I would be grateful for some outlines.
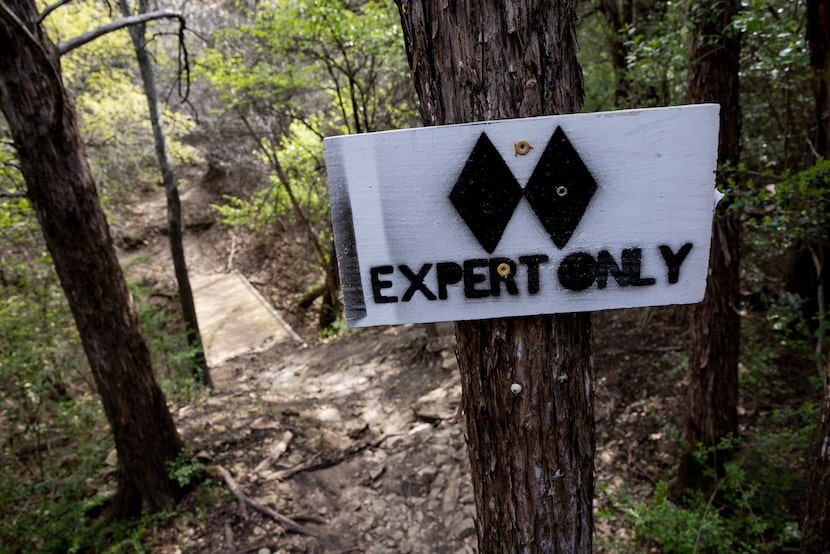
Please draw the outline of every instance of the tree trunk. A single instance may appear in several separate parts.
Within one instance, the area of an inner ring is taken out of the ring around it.
[[[824,367],[823,398],[813,442],[806,512],[802,528],[802,551],[809,554],[825,552],[830,544],[830,361],[825,361]],[[830,158],[830,0],[807,0],[807,37],[810,49],[813,75],[813,87],[816,103],[817,137],[816,144],[818,153],[826,159]],[[824,268],[820,268],[816,287],[824,287],[822,275]],[[819,305],[820,314],[824,312],[824,306]],[[827,248],[820,243],[816,248]]]
[[[326,286],[324,293],[323,292],[318,322],[318,332],[325,332],[330,330],[341,317],[342,313],[342,305],[340,301],[338,292],[340,287],[339,272],[334,242],[332,240],[329,250],[325,271],[331,281],[332,279],[335,285],[334,292],[331,286]]]
[[[724,437],[738,434],[738,370],[740,319],[738,311],[741,226],[738,213],[730,209],[731,201],[728,196],[720,204],[714,222],[709,276],[704,301],[693,309],[691,326],[692,338],[689,365],[688,411],[684,427],[684,438],[691,450],[682,456],[675,491],[680,492],[690,489],[706,489],[712,484],[693,454],[698,445],[715,448]],[[738,78],[740,51],[740,34],[727,28],[740,8],[739,0],[709,0],[702,2],[693,2],[689,17],[694,25],[691,33],[688,84],[688,99],[690,103],[716,102],[720,104],[719,165],[737,165],[740,153],[740,116]],[[713,453],[709,461],[720,473],[727,451]],[[726,174],[719,172],[717,179],[719,184],[726,185]]]
[[[830,160],[830,0],[807,0],[807,38],[809,47],[812,72],[812,82],[815,99],[817,127],[816,131],[815,148],[818,155]]]
[[[188,344],[193,351],[193,368],[195,380],[208,387],[213,387],[205,356],[196,313],[194,300],[184,253],[180,196],[179,198],[178,187],[163,128],[151,58],[146,46],[145,23],[139,23],[128,28],[134,47],[148,105],[156,152],[163,179],[167,200],[167,217],[171,255],[177,282]],[[125,18],[133,15],[127,0],[119,0],[121,10]],[[148,13],[148,0],[138,0],[138,15]]]
[[[31,201],[71,309],[113,434],[118,454],[118,487],[112,510],[115,517],[139,514],[142,510],[157,511],[177,501],[183,493],[168,476],[166,466],[183,447],[152,370],[149,352],[143,339],[88,166],[73,107],[62,86],[57,51],[39,24],[32,0],[6,0],[0,4],[0,106],[10,128]]]
[[[609,34],[608,49],[615,82],[614,107],[620,109],[644,106],[643,101],[648,105],[664,105],[667,100],[662,92],[664,79],[649,83],[648,85],[640,84],[640,89],[632,91],[632,83],[628,69],[630,49],[628,31],[634,29],[638,35],[651,36],[656,35],[656,25],[665,15],[667,3],[663,0],[597,0],[596,9],[604,16]]]
[[[813,444],[806,511],[802,527],[802,552],[806,554],[821,554],[826,553],[830,542],[830,385],[827,381],[830,377],[830,365],[826,365],[825,370],[825,383],[823,388],[824,394],[819,419],[817,423]]]
[[[598,6],[606,20],[610,32],[609,41],[609,49],[615,80],[615,95],[614,106],[621,109],[628,107],[629,96],[628,65],[628,48],[621,35],[626,26],[630,24],[631,9],[627,10],[629,19],[624,21],[620,11],[618,0],[600,0]]]
[[[466,415],[470,456],[477,511],[476,529],[481,553],[523,552],[590,552],[592,537],[593,456],[594,448],[592,371],[590,350],[591,322],[589,313],[455,323],[462,382],[462,405]],[[406,45],[424,124],[436,125],[580,111],[583,99],[582,73],[576,59],[575,14],[572,0],[521,0],[509,3],[463,0],[452,3],[398,0]],[[514,382],[523,388],[518,395],[510,390]]]

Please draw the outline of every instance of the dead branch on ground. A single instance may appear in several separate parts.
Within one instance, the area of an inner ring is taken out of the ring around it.
[[[293,433],[290,431],[285,431],[282,438],[279,443],[272,447],[267,456],[252,472],[256,474],[266,470],[277,461],[282,454],[284,454],[287,449],[289,443],[293,437]]]
[[[355,456],[370,448],[376,448],[386,440],[391,437],[400,435],[400,432],[395,434],[386,434],[373,441],[367,441],[353,445],[341,450],[329,450],[317,453],[309,459],[287,469],[275,472],[267,476],[265,480],[266,482],[286,480],[296,474],[306,471],[314,471],[331,467],[339,464],[350,458]]]
[[[237,498],[240,505],[240,511],[244,518],[248,517],[247,506],[273,519],[284,528],[286,532],[293,532],[304,536],[317,537],[317,534],[311,530],[301,525],[292,519],[281,514],[274,510],[255,501],[246,495],[238,484],[224,467],[220,466],[216,466],[216,471],[225,482]]]

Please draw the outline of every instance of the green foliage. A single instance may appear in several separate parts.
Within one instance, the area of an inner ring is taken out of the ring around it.
[[[105,201],[124,201],[138,190],[149,188],[161,180],[154,148],[146,98],[140,84],[133,45],[126,30],[120,30],[103,36],[63,56],[61,62],[64,84],[74,97],[93,175]],[[83,0],[73,2],[52,13],[44,22],[52,40],[66,40],[111,21],[119,15],[97,0]],[[195,123],[184,115],[163,106],[163,122],[172,159],[179,165],[200,160],[196,149],[181,140],[194,129]],[[150,41],[156,63],[163,66],[168,61],[158,41]]]
[[[82,384],[73,385],[73,377],[79,374],[86,377],[86,365],[72,317],[38,233],[35,220],[27,200],[19,198],[0,202],[0,256],[4,261],[0,276],[0,390],[5,401],[0,404],[0,420],[4,421],[2,437],[19,445],[62,434],[64,430],[61,422],[52,427],[53,418],[65,410],[64,403],[86,388]],[[44,473],[41,466],[36,472]]]
[[[585,92],[584,112],[590,112],[604,111],[615,109],[614,102],[615,78],[610,54],[608,46],[607,26],[599,11],[594,10],[589,14],[578,19],[579,61],[582,68]]]
[[[196,73],[209,79],[221,92],[223,112],[237,114],[259,146],[257,157],[272,170],[272,186],[258,192],[249,199],[227,197],[225,206],[218,208],[225,221],[232,224],[244,224],[255,229],[295,211],[289,204],[282,180],[287,178],[312,224],[323,222],[327,228],[328,198],[322,170],[322,137],[326,135],[372,131],[404,126],[412,122],[415,111],[401,33],[394,4],[384,2],[367,2],[354,5],[337,0],[297,0],[278,4],[260,3],[244,14],[249,23],[217,32],[216,47],[207,51],[197,64]]]
[[[766,320],[775,334],[777,347],[786,347],[814,357],[814,362],[820,367],[824,367],[830,324],[826,311],[818,308],[818,302],[805,306],[808,297],[819,298],[818,275],[826,273],[829,261],[826,247],[828,223],[827,207],[830,202],[830,161],[819,159],[805,170],[775,176],[769,170],[757,178],[768,185],[749,187],[739,199],[738,206],[753,216],[746,220],[745,260],[751,269],[745,279],[749,287],[763,290],[769,288],[762,295],[767,309]],[[798,272],[798,283],[793,283],[790,275],[790,290],[781,290],[781,267]]]
[[[167,463],[168,474],[171,479],[177,482],[180,487],[184,489],[192,485],[203,477],[203,469],[192,453],[187,450],[181,450],[176,459]]]
[[[112,442],[70,312],[38,233],[26,199],[0,202],[0,251],[4,260],[0,301],[0,543],[4,552],[119,552],[126,548],[142,548],[140,539],[147,527],[127,525],[107,525],[97,518],[111,491],[112,470],[104,463]],[[143,326],[150,336],[163,338],[163,345],[154,344],[154,357],[172,367],[168,384],[179,393],[197,389],[183,359],[174,341],[186,342],[174,333],[165,337],[171,318],[167,312],[143,308]],[[139,291],[134,291],[140,305],[148,304]]]
[[[762,216],[749,220],[748,225],[776,247],[785,249],[800,241],[810,242],[823,237],[826,232],[827,218],[827,206],[830,201],[830,160],[818,159],[813,165],[801,171],[787,172],[780,176],[767,172],[761,177],[771,183],[765,187],[755,186],[747,192],[742,200],[743,204]]]
[[[15,162],[16,156],[11,144],[11,139],[9,135],[9,131],[4,121],[0,120],[0,192],[9,193],[17,193],[25,190],[25,184],[21,173]],[[0,222],[0,228],[5,227],[6,220]]]
[[[634,107],[650,107],[682,104],[686,102],[686,74],[688,63],[688,25],[685,14],[686,3],[671,1],[666,4],[662,17],[652,22],[649,27],[632,25],[620,30],[621,38],[627,49],[628,79],[630,83],[629,106]]]
[[[755,402],[763,404],[772,402],[784,395],[790,396],[796,393],[791,376],[786,375],[781,370],[780,356],[783,349],[792,349],[802,352],[809,352],[811,347],[810,340],[811,332],[807,329],[800,312],[800,298],[793,294],[783,292],[767,299],[767,310],[762,317],[743,317],[741,323],[740,360],[738,371],[740,391]]]
[[[741,85],[742,129],[742,158],[752,171],[772,169],[780,173],[785,170],[802,169],[811,163],[813,157],[808,144],[815,119],[808,48],[806,42],[804,2],[779,2],[775,0],[742,0],[743,8],[733,22],[734,31],[742,33]]]
[[[328,192],[323,163],[322,140],[306,126],[296,121],[290,127],[280,147],[275,147],[268,138],[262,138],[262,148],[271,152],[291,180],[291,186],[309,220],[316,223],[325,222],[328,217]],[[276,176],[272,176],[272,186],[255,193],[247,200],[231,196],[225,196],[226,204],[213,206],[219,212],[223,222],[233,225],[245,225],[254,230],[278,220],[291,219],[295,216],[285,188]]]
[[[152,302],[146,289],[134,282],[127,282],[134,298],[141,330],[150,350],[153,366],[162,389],[168,399],[186,402],[200,396],[204,391],[195,378],[194,349],[188,343],[186,332],[181,323],[181,317],[163,304]]]
[[[2,424],[0,459],[0,543],[10,551],[31,552],[77,552],[81,546],[96,544],[103,531],[85,515],[101,503],[103,497],[90,497],[84,483],[96,476],[106,455],[106,431],[100,405],[87,386],[90,379],[69,310],[52,272],[48,256],[25,260],[27,248],[35,249],[38,242],[29,243],[15,242],[17,255],[9,258],[17,263],[9,266],[15,277],[13,285],[4,287],[0,302],[0,418]],[[17,222],[25,227],[26,220]]]
[[[84,481],[96,478],[91,466],[85,473],[63,480],[51,479],[43,483],[22,482],[9,479],[0,469],[0,491],[3,501],[3,511],[0,520],[0,542],[3,552],[54,554],[93,552],[107,553],[146,552],[143,542],[149,526],[161,520],[167,514],[159,514],[143,517],[140,521],[128,522],[108,522],[100,516],[109,497],[108,493],[90,497]]]
[[[338,311],[335,315],[333,323],[326,327],[320,328],[318,331],[318,336],[323,339],[337,336],[349,331],[349,329],[344,319],[339,316],[341,315]],[[324,307],[322,308],[331,310],[331,307]]]
[[[760,433],[744,444],[740,457],[725,464],[725,475],[717,480],[715,488],[709,495],[699,491],[689,492],[679,504],[670,498],[668,482],[659,481],[652,498],[640,503],[623,491],[608,495],[609,507],[602,510],[599,517],[621,517],[630,527],[633,536],[630,544],[618,546],[622,552],[640,552],[645,545],[658,545],[666,553],[721,552],[738,552],[742,553],[771,552],[780,546],[798,544],[798,523],[790,510],[794,507],[791,496],[803,487],[799,473],[788,470],[793,466],[781,465],[801,459],[809,446],[809,438],[813,427],[802,424],[796,429],[785,427],[778,433]],[[698,448],[694,454],[702,465],[712,458],[713,449]],[[717,447],[721,450],[734,450],[734,441],[727,440]],[[809,420],[815,416],[814,411],[804,416]],[[714,469],[709,469],[708,474],[714,477]],[[782,476],[781,467],[789,468]]]
[[[408,71],[396,9],[392,3],[373,1],[353,4],[339,0],[295,0],[278,4],[260,3],[243,14],[250,23],[217,32],[215,48],[207,51],[197,66],[197,74],[206,76],[221,90],[226,109],[251,109],[258,118],[266,115],[286,127],[294,117],[305,120],[319,111],[326,112],[325,128],[314,129],[320,134],[334,132],[363,132],[397,127],[414,115]]]

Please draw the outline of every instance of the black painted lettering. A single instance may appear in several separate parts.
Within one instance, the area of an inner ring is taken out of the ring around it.
[[[489,262],[489,270],[491,293],[492,296],[500,296],[501,286],[503,282],[507,291],[511,295],[518,295],[518,289],[514,280],[516,269],[516,265],[513,260],[506,258],[491,258]],[[504,266],[501,264],[505,264],[509,271],[504,271]]]
[[[388,280],[382,280],[379,275],[387,275],[394,272],[394,268],[391,265],[370,267],[370,276],[374,301],[379,304],[384,303],[391,303],[398,302],[398,298],[395,296],[383,296],[382,290],[393,287],[393,282]]]
[[[577,291],[583,290],[591,286],[595,280],[597,275],[597,261],[589,254],[582,252],[578,252],[567,255],[558,267],[558,278],[560,283],[565,289]]]
[[[651,277],[641,277],[641,248],[633,248],[631,249],[624,249],[622,253],[622,265],[623,271],[628,275],[628,283],[632,286],[650,286],[655,284],[656,279]]]
[[[661,245],[659,248],[668,270],[668,283],[673,284],[677,283],[679,279],[679,275],[680,267],[691,250],[693,246],[692,243],[685,243],[676,254],[672,252],[671,248],[666,245]]]
[[[527,266],[527,287],[529,295],[536,295],[539,291],[539,264],[546,263],[550,260],[547,255],[531,255],[529,256],[520,256],[518,261],[522,264]]]
[[[438,298],[445,301],[448,297],[447,290],[448,285],[456,284],[460,282],[464,274],[462,268],[459,264],[452,262],[440,262],[436,264],[436,269],[438,288]]]
[[[486,268],[489,264],[488,259],[471,259],[464,261],[463,268],[464,294],[466,298],[483,298],[490,295],[490,289],[476,289],[476,284],[484,282],[488,279],[485,274],[475,273],[475,268]]]
[[[601,250],[598,255],[597,260],[597,271],[596,280],[599,289],[606,289],[609,272],[620,287],[627,287],[629,284],[629,275],[622,267],[621,269],[613,257],[607,250]]]
[[[404,302],[410,301],[415,293],[420,291],[429,301],[436,300],[436,296],[426,286],[423,281],[432,266],[431,262],[422,266],[417,275],[405,264],[399,265],[398,268],[403,275],[410,281],[410,285],[405,292],[401,300]]]
[[[639,248],[623,249],[621,259],[622,267],[620,267],[609,252],[605,250],[599,252],[597,260],[597,280],[598,288],[602,289],[606,287],[609,273],[612,276],[620,287],[635,286],[649,286],[655,284],[656,279],[648,277],[641,277],[641,260],[642,256],[640,247]]]

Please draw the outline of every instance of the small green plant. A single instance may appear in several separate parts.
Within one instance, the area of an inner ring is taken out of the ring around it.
[[[318,329],[318,336],[321,338],[331,338],[339,335],[349,330],[341,313],[337,313],[332,323],[325,327]]]
[[[162,304],[151,302],[149,292],[137,282],[128,283],[136,305],[138,318],[142,331],[151,353],[153,366],[162,389],[168,399],[183,401],[191,400],[199,396],[203,390],[195,378],[194,348],[189,345],[181,317],[169,308]]]
[[[195,457],[189,450],[183,449],[177,456],[175,460],[168,462],[167,469],[169,477],[176,482],[182,488],[190,487],[200,480],[203,474],[203,469]]]
[[[606,495],[610,506],[600,511],[600,517],[620,517],[630,528],[633,544],[621,546],[626,551],[641,551],[644,545],[657,545],[668,553],[726,552],[755,553],[771,552],[782,546],[797,543],[799,536],[798,523],[788,508],[787,498],[802,486],[797,475],[782,479],[780,468],[791,467],[792,458],[802,456],[809,443],[810,424],[794,430],[786,426],[782,432],[759,434],[744,445],[740,455],[724,464],[724,475],[715,480],[712,491],[689,491],[679,503],[672,500],[668,483],[660,480],[651,499],[640,503],[624,491]],[[693,453],[702,464],[712,459],[713,449],[699,448]],[[734,450],[737,444],[729,440],[718,446],[718,450]],[[709,474],[714,477],[714,469],[708,469]],[[808,420],[812,416],[803,413]]]

